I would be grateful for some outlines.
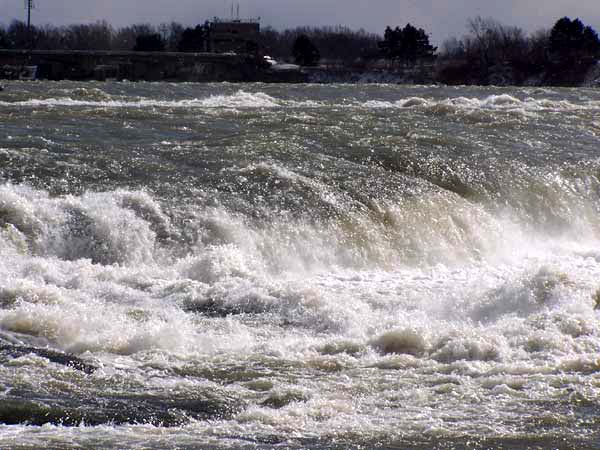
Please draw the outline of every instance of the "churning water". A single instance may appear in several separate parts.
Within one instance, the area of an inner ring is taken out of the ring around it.
[[[326,85],[256,85],[9,82],[0,102],[0,448],[446,448],[600,448],[600,289],[600,94],[598,90]]]

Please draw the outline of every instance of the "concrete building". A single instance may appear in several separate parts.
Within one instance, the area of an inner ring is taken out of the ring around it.
[[[213,53],[236,53],[240,54],[255,53],[258,48],[258,43],[260,31],[260,25],[258,21],[250,20],[221,20],[216,18],[209,24],[208,41],[208,50]]]

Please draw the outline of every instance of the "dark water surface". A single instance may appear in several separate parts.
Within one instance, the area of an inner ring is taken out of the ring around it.
[[[595,308],[600,302],[600,91],[582,89],[488,88],[406,86],[9,82],[0,96],[0,425],[0,448],[253,448],[257,449],[428,448],[600,448],[600,312]]]

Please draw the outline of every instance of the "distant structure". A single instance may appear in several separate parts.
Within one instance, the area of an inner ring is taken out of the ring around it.
[[[31,10],[34,9],[35,6],[33,0],[25,0],[25,7],[27,10],[27,24],[28,32],[31,28]]]
[[[255,53],[258,47],[258,41],[260,33],[260,25],[258,21],[254,19],[242,20],[238,19],[226,20],[216,18],[209,24],[208,37],[208,51],[215,53]]]

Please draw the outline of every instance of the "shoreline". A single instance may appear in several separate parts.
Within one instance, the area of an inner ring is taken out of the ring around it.
[[[0,79],[6,80],[97,81],[124,80],[133,81],[196,82],[249,82],[331,84],[336,83],[359,84],[396,84],[403,85],[416,84],[453,86],[578,87],[600,88],[600,61],[590,65],[585,72],[579,72],[575,77],[571,74],[554,74],[543,71],[526,77],[513,72],[509,66],[494,67],[486,82],[470,77],[457,77],[448,82],[443,73],[449,63],[423,64],[400,68],[327,66],[289,68],[287,63],[266,68],[259,58],[233,53],[200,53],[113,51],[0,50]]]

